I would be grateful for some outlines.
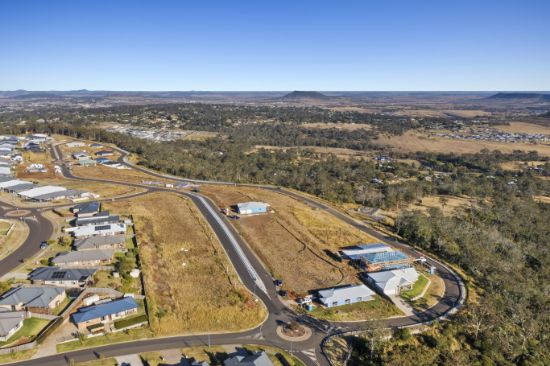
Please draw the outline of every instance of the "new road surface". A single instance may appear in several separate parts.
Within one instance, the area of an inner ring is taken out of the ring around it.
[[[307,365],[330,365],[321,348],[321,344],[326,337],[335,334],[366,329],[373,322],[337,323],[316,320],[306,315],[298,315],[282,303],[271,276],[227,219],[209,199],[197,193],[179,191],[174,189],[147,186],[139,184],[124,183],[107,179],[80,178],[73,175],[62,163],[62,157],[56,146],[52,146],[52,155],[63,168],[63,174],[69,179],[104,182],[142,188],[147,190],[141,194],[158,191],[168,191],[185,195],[193,201],[214,231],[235,268],[244,285],[264,303],[270,315],[261,326],[251,330],[237,333],[184,336],[186,335],[142,340],[85,349],[16,363],[20,366],[35,365],[51,366],[96,359],[100,356],[107,357],[182,347],[233,344],[254,344],[274,346],[290,351]],[[466,292],[462,281],[456,273],[446,266],[433,258],[428,258],[429,263],[436,267],[445,284],[445,294],[438,303],[428,310],[408,316],[382,320],[387,327],[413,326],[443,318],[457,310],[465,300]],[[31,234],[22,246],[9,257],[0,262],[0,274],[8,272],[19,264],[21,259],[28,258],[36,253],[40,242],[49,238],[52,232],[51,224],[41,216],[37,210],[31,210],[31,216],[36,217],[36,224],[30,224]],[[381,240],[386,241],[411,255],[418,256],[419,252],[407,245],[384,235],[355,220],[341,212],[317,200],[276,187],[254,185],[253,187],[277,191],[325,211]],[[298,342],[290,342],[279,337],[276,329],[282,324],[286,323],[295,320],[311,328],[313,333],[309,339]],[[153,172],[130,163],[127,158],[128,153],[121,149],[117,149],[122,153],[119,162],[149,175],[179,181],[195,182],[203,184],[235,184],[226,182],[210,182],[185,179]]]

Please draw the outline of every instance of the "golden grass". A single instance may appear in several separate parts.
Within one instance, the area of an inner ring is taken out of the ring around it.
[[[372,126],[368,124],[343,123],[325,123],[320,122],[316,123],[305,123],[300,126],[304,128],[317,129],[329,129],[333,128],[347,131],[366,130],[371,130]]]
[[[493,150],[499,150],[504,153],[511,153],[516,150],[531,151],[535,151],[544,156],[550,156],[550,145],[521,143],[511,143],[484,141],[458,140],[435,136],[428,136],[413,131],[409,131],[400,136],[392,136],[380,135],[378,139],[373,142],[381,146],[388,146],[393,148],[398,151],[413,152],[420,151],[450,153],[452,152],[460,154],[467,153],[477,153],[484,149]]]
[[[521,161],[507,161],[509,162],[505,162],[499,163],[499,165],[503,170],[517,171],[521,170],[527,167],[534,167],[538,166],[543,165],[547,162],[543,161],[529,161],[525,162]]]
[[[18,220],[4,220],[0,222],[9,226],[1,232],[5,233],[13,223],[15,226],[9,234],[0,236],[0,258],[4,257],[19,247],[25,240],[29,234],[29,230],[28,226],[24,223]],[[2,228],[4,229],[4,225]]]
[[[383,210],[382,213],[387,217],[393,220],[395,220],[400,212],[404,210],[409,210],[427,212],[428,208],[438,208],[442,210],[443,214],[448,215],[452,215],[456,209],[474,204],[475,204],[475,200],[467,197],[461,197],[445,195],[436,195],[432,196],[426,196],[422,198],[421,203],[413,203],[402,206],[398,209],[391,209]]]
[[[454,117],[467,118],[471,118],[488,116],[492,115],[490,114],[492,113],[481,110],[463,110],[456,109],[452,110],[442,110],[442,112],[450,116]]]
[[[76,176],[84,178],[104,179],[108,178],[110,180],[127,183],[135,183],[140,184],[144,181],[155,181],[168,182],[168,180],[151,176],[151,175],[132,169],[116,169],[99,165],[94,167],[83,167],[73,166],[72,173]]]
[[[513,133],[520,133],[539,134],[543,134],[550,135],[550,126],[545,126],[531,123],[521,122],[511,122],[509,126],[503,125],[495,126],[495,129],[502,131]]]
[[[283,279],[286,288],[297,294],[304,294],[311,290],[341,284],[357,282],[356,272],[346,263],[337,261],[333,257],[341,247],[362,243],[375,242],[375,239],[353,227],[320,210],[316,210],[301,202],[279,193],[253,188],[209,186],[203,186],[200,191],[212,198],[219,206],[224,207],[245,201],[262,201],[270,204],[274,212],[262,215],[243,217],[233,222],[237,229],[246,240],[274,277]]]
[[[178,334],[182,333],[235,331],[256,326],[264,319],[266,312],[262,304],[254,301],[253,297],[241,284],[230,262],[214,234],[191,201],[178,195],[167,193],[156,193],[129,200],[105,203],[104,207],[120,214],[133,215],[140,244],[139,248],[152,330],[158,335]]]
[[[550,204],[550,197],[546,196],[533,196],[533,199],[538,202],[548,204]]]
[[[22,154],[21,154],[24,160],[22,161],[29,163],[34,163],[45,164],[50,163],[52,162],[52,158],[49,152],[45,152],[37,153],[29,151],[23,151]]]

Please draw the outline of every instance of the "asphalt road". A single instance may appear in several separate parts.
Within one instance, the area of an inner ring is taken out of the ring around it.
[[[97,347],[16,363],[18,365],[60,365],[76,361],[85,361],[95,359],[101,355],[106,357],[157,350],[195,346],[234,344],[261,344],[274,346],[293,351],[306,365],[329,365],[320,348],[322,340],[329,334],[364,329],[370,326],[373,322],[339,323],[331,323],[314,319],[306,315],[297,315],[283,305],[279,298],[271,276],[257,257],[236,231],[225,216],[219,214],[216,205],[206,197],[201,201],[198,194],[157,187],[151,187],[138,184],[116,182],[108,179],[97,179],[76,177],[62,165],[64,175],[70,179],[119,184],[147,189],[135,196],[160,191],[174,192],[187,196],[194,202],[217,236],[245,286],[261,300],[267,308],[269,315],[265,322],[259,327],[246,332],[239,333],[193,336],[180,336],[150,339]],[[446,315],[459,307],[466,294],[461,287],[461,281],[455,273],[434,259],[428,259],[434,265],[445,282],[445,293],[439,303],[427,311],[410,316],[382,320],[386,327],[409,326],[434,320]],[[272,186],[245,185],[264,189],[275,190],[323,210],[383,241],[388,242],[411,255],[420,255],[412,247],[384,235],[360,223],[339,211],[316,200]],[[277,326],[295,319],[313,329],[313,336],[305,341],[291,343],[280,338],[276,333]],[[39,251],[30,244],[36,241],[36,246],[43,240],[51,235],[51,224],[42,218],[47,223],[38,223],[31,228],[31,235],[20,248],[26,255],[31,255]],[[266,292],[260,291],[235,248],[228,239],[228,230],[237,241],[242,251],[266,287]],[[120,150],[123,154],[118,161],[153,176],[204,184],[209,182],[183,179],[153,172],[127,162],[124,150]],[[18,264],[19,257],[15,255],[9,263]],[[4,272],[4,261],[0,261],[0,269]],[[55,158],[60,152],[51,151]],[[216,184],[232,184],[225,182],[212,182]],[[218,220],[212,215],[218,215]]]

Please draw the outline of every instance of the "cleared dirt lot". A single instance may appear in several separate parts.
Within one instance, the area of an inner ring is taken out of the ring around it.
[[[451,153],[449,152],[460,153],[477,153],[484,149],[495,150],[499,150],[505,153],[511,153],[515,150],[531,151],[535,151],[544,156],[550,156],[550,145],[519,143],[505,143],[484,141],[457,140],[440,137],[423,135],[414,131],[410,131],[400,136],[386,136],[382,135],[377,139],[372,142],[382,146],[388,146],[393,148],[398,151],[412,152],[421,151]]]
[[[349,283],[358,282],[355,270],[346,263],[337,261],[334,256],[341,247],[362,243],[376,242],[375,239],[345,223],[322,211],[314,209],[307,205],[282,194],[254,188],[203,186],[200,191],[214,200],[220,207],[224,207],[247,201],[262,201],[270,204],[274,212],[252,216],[242,216],[240,220],[233,220],[234,225],[274,276],[283,280],[287,289],[297,294],[306,294],[309,290]]]
[[[264,319],[266,312],[262,304],[254,301],[253,297],[241,284],[231,264],[216,237],[190,200],[174,194],[166,193],[156,193],[129,200],[107,203],[104,207],[120,214],[132,214],[135,222],[139,243],[139,251],[144,278],[152,330],[158,335],[166,335],[180,333],[234,331],[256,326]]]
[[[343,123],[324,123],[318,122],[320,123],[306,123],[301,125],[301,127],[315,129],[329,129],[333,128],[338,129],[349,131],[362,130],[360,129],[367,130],[371,130],[372,126],[368,124]]]
[[[152,176],[133,169],[121,169],[111,168],[99,165],[94,167],[82,167],[74,166],[72,169],[72,173],[76,176],[86,178],[90,178],[103,179],[107,178],[114,181],[129,183],[136,183],[140,184],[144,181],[151,181],[168,182],[168,180],[155,177]]]

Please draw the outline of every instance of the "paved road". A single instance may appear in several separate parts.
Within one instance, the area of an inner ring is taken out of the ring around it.
[[[291,350],[307,365],[329,365],[320,348],[321,341],[330,333],[334,332],[360,330],[368,327],[371,322],[345,323],[330,323],[314,319],[306,315],[296,315],[281,303],[277,293],[272,277],[234,228],[229,223],[227,218],[219,213],[215,204],[207,198],[194,193],[177,191],[170,189],[101,179],[83,178],[77,177],[63,167],[63,173],[67,178],[124,185],[148,189],[138,195],[161,191],[177,192],[191,198],[211,226],[233,264],[243,284],[265,304],[269,313],[267,320],[259,327],[246,332],[227,334],[192,336],[181,336],[151,339],[111,345],[46,357],[17,363],[19,365],[57,365],[67,363],[71,360],[80,361],[95,359],[100,355],[111,356],[198,345],[247,344],[264,344]],[[436,266],[446,285],[445,295],[437,305],[427,311],[410,316],[383,320],[384,324],[389,327],[413,325],[433,320],[447,314],[457,308],[465,295],[458,277],[449,269],[437,261],[430,259],[430,263]],[[383,235],[337,210],[311,198],[293,192],[270,186],[244,185],[277,191],[290,196],[325,211],[381,240],[387,241],[409,254],[418,256],[418,252],[409,246],[394,239]],[[276,333],[277,325],[293,319],[312,327],[313,335],[308,340],[291,344],[279,338]],[[209,182],[184,179],[154,172],[132,164],[127,161],[125,151],[120,149],[122,153],[119,161],[133,168],[157,177],[204,184]],[[267,291],[259,290],[256,276],[260,278]],[[231,237],[239,243],[240,251],[236,249]],[[55,146],[52,152],[54,157],[60,156]],[[36,237],[48,234],[40,230]],[[212,182],[216,184],[233,184],[225,182]],[[250,264],[254,270],[254,276],[250,270]],[[0,262],[1,269],[4,262]]]

